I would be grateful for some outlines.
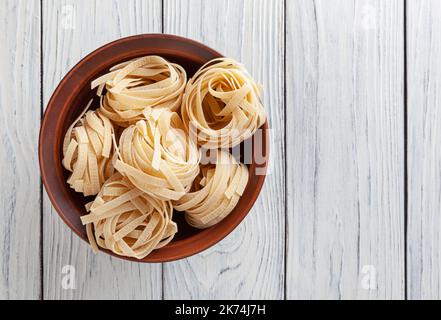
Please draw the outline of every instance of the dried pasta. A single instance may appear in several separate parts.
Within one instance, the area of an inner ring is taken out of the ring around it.
[[[145,120],[140,120],[135,124],[125,129],[121,135],[118,148],[118,159],[115,163],[115,169],[125,176],[139,189],[146,193],[163,200],[177,200],[190,190],[194,178],[198,175],[200,155],[196,143],[187,136],[180,118],[178,114],[167,109],[148,108],[144,112]]]
[[[141,259],[171,242],[178,230],[177,224],[173,221],[173,209],[183,212],[186,222],[193,227],[201,229],[213,226],[229,215],[236,206],[248,183],[249,175],[248,167],[238,161],[226,149],[234,147],[253,135],[266,121],[266,115],[260,99],[260,89],[242,65],[229,58],[215,59],[202,66],[188,82],[185,70],[177,64],[171,63],[159,56],[146,56],[121,63],[111,68],[108,72],[91,83],[91,89],[96,89],[101,102],[97,110],[89,110],[92,100],[68,129],[64,139],[62,164],[71,173],[66,182],[76,191],[81,192],[86,196],[95,195],[95,199],[86,205],[87,214],[80,217],[93,250],[106,249],[123,256]],[[201,163],[201,155],[205,147],[214,158],[210,164]]]
[[[163,247],[171,241],[177,231],[177,225],[172,220],[173,208],[171,202],[157,199],[134,187],[127,179],[116,173],[106,181],[95,200],[87,205],[89,214],[81,217],[82,222],[86,227],[88,238],[95,252],[99,247],[110,250],[119,255],[141,259],[156,249]]]
[[[182,118],[187,131],[195,131],[198,135],[198,143],[206,148],[212,149],[233,147],[252,136],[255,132],[266,121],[266,114],[260,100],[260,89],[250,76],[242,65],[232,59],[226,58],[219,58],[211,61],[200,68],[187,84],[184,95],[181,111]]]
[[[243,193],[247,184],[249,175],[248,169],[244,164],[237,162],[231,154],[222,150],[217,150],[216,165],[211,164],[203,166],[200,174],[194,183],[193,191],[186,194],[180,199],[174,202],[175,209],[179,211],[185,211],[185,217],[187,222],[194,227],[202,229],[207,228],[217,223],[226,217],[235,207]]]
[[[178,110],[181,104],[182,96],[187,79],[185,70],[180,65],[169,62],[163,58],[158,56],[146,56],[117,65],[110,69],[110,72],[93,81],[91,85],[92,89],[98,87],[97,94],[101,96],[100,109],[102,113],[118,125],[126,127],[143,118],[142,112],[147,107],[165,107],[173,111]],[[104,89],[108,90],[103,96]]]
[[[65,168],[72,173],[66,182],[76,191],[80,192],[87,196],[98,194],[104,181],[112,175],[114,171],[113,165],[111,160],[112,152],[112,142],[113,126],[109,119],[99,112],[88,110],[89,105],[76,121],[69,127],[65,136],[63,146],[63,158],[62,163]]]

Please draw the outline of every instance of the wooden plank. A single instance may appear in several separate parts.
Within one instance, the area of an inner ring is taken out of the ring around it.
[[[404,297],[404,135],[403,72],[404,4],[402,0],[381,1],[339,0],[287,1],[286,65],[287,69],[287,132],[287,207],[288,211],[287,282],[287,299],[398,299]]]
[[[45,195],[44,202],[44,298],[51,299],[145,299],[160,298],[162,294],[162,265],[149,265],[126,262],[103,254],[94,255],[87,244],[74,235],[58,216]],[[44,104],[48,102],[51,94],[62,77],[77,62],[87,54],[101,45],[124,36],[142,33],[157,32],[161,30],[161,0],[150,1],[132,0],[128,1],[92,0],[71,1],[43,0],[44,37],[43,41],[44,67]],[[62,267],[69,264],[75,268],[76,290],[63,290],[62,285]]]
[[[164,32],[181,35],[200,41],[229,56],[245,63],[251,74],[264,85],[264,103],[269,114],[272,138],[271,153],[271,174],[267,176],[264,188],[254,208],[242,224],[230,235],[216,246],[196,256],[177,262],[164,264],[164,296],[168,299],[198,299],[245,298],[276,299],[283,298],[284,260],[284,183],[283,179],[284,169],[284,151],[283,135],[284,131],[283,76],[283,1],[226,1],[222,0],[212,1],[196,1],[165,0],[164,5]]]
[[[0,56],[0,209],[0,299],[38,299],[40,294],[40,184],[37,147],[40,118],[40,2],[16,1],[2,1],[0,13],[0,41],[1,45]]]
[[[441,236],[440,232],[441,222],[440,205],[441,183],[440,179],[441,171],[440,163],[441,159],[441,125],[440,121],[441,55],[441,2],[436,0],[423,1],[411,0],[407,2],[407,44],[408,104],[408,232],[407,236],[408,250],[408,298],[413,299],[441,299]]]

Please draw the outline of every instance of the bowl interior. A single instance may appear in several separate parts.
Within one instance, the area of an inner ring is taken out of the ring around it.
[[[87,241],[85,229],[81,224],[79,217],[86,214],[84,205],[94,197],[86,197],[70,188],[66,182],[69,173],[62,167],[62,142],[68,127],[79,115],[90,100],[93,99],[92,110],[99,105],[99,99],[96,95],[96,90],[90,90],[90,84],[92,80],[107,72],[110,67],[133,58],[153,54],[160,55],[172,62],[180,64],[186,70],[188,79],[206,62],[221,55],[208,47],[190,40],[173,36],[163,35],[143,35],[121,39],[109,44],[95,51],[78,63],[66,76],[55,91],[49,103],[45,113],[40,133],[39,155],[43,181],[51,201],[63,220],[82,238]],[[175,212],[173,219],[178,223],[178,232],[172,242],[165,247],[154,251],[141,261],[146,262],[161,262],[174,260],[192,255],[205,249],[219,241],[235,228],[246,215],[255,201],[260,191],[265,175],[255,173],[257,168],[267,168],[267,142],[268,132],[266,123],[262,132],[265,138],[259,148],[259,156],[264,159],[257,164],[253,156],[249,165],[250,179],[243,195],[238,204],[231,214],[219,223],[209,229],[201,230],[191,227],[185,222],[183,213]],[[123,257],[122,258],[135,261],[139,260]],[[115,255],[107,250],[103,250],[110,254]]]

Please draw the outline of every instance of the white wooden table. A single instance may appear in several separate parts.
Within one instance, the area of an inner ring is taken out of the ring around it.
[[[173,299],[178,298],[205,299],[238,298],[281,299],[440,299],[441,293],[441,0],[228,0],[0,0],[0,298],[5,299]],[[57,84],[73,65],[91,51],[110,41],[134,34],[159,32],[182,35],[202,42],[245,63],[255,78],[265,86],[265,102],[272,130],[271,169],[258,202],[244,222],[228,237],[210,250],[178,262],[151,265],[130,263],[102,254],[94,255],[86,244],[70,231],[53,209],[40,181],[37,150],[39,127],[43,110]],[[65,265],[75,268],[75,290],[62,288]]]

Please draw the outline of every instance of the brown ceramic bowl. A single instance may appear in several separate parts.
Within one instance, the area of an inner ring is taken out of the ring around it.
[[[62,142],[68,127],[84,108],[88,101],[97,95],[89,88],[92,80],[107,72],[110,67],[124,61],[137,57],[147,55],[160,55],[173,62],[178,63],[186,69],[188,77],[192,76],[196,70],[206,62],[222,55],[214,50],[200,43],[184,38],[170,35],[158,34],[144,34],[121,39],[110,43],[94,51],[79,62],[64,78],[58,86],[52,96],[45,111],[40,131],[39,144],[39,159],[42,179],[51,202],[64,222],[78,235],[87,242],[86,231],[80,220],[80,216],[86,214],[84,204],[93,199],[84,197],[70,188],[66,182],[68,174],[61,164],[62,156]],[[220,241],[239,225],[254,204],[261,190],[265,178],[265,174],[257,175],[256,168],[266,169],[268,154],[268,126],[266,122],[263,129],[265,139],[260,153],[264,155],[264,161],[257,165],[254,160],[249,166],[250,174],[249,181],[243,196],[234,210],[223,220],[213,227],[203,230],[193,228],[186,224],[182,213],[174,213],[174,219],[178,224],[178,232],[173,241],[163,248],[154,251],[148,256],[141,260],[118,256],[127,260],[146,262],[164,262],[184,258],[205,250]],[[111,251],[100,249],[115,256]]]

